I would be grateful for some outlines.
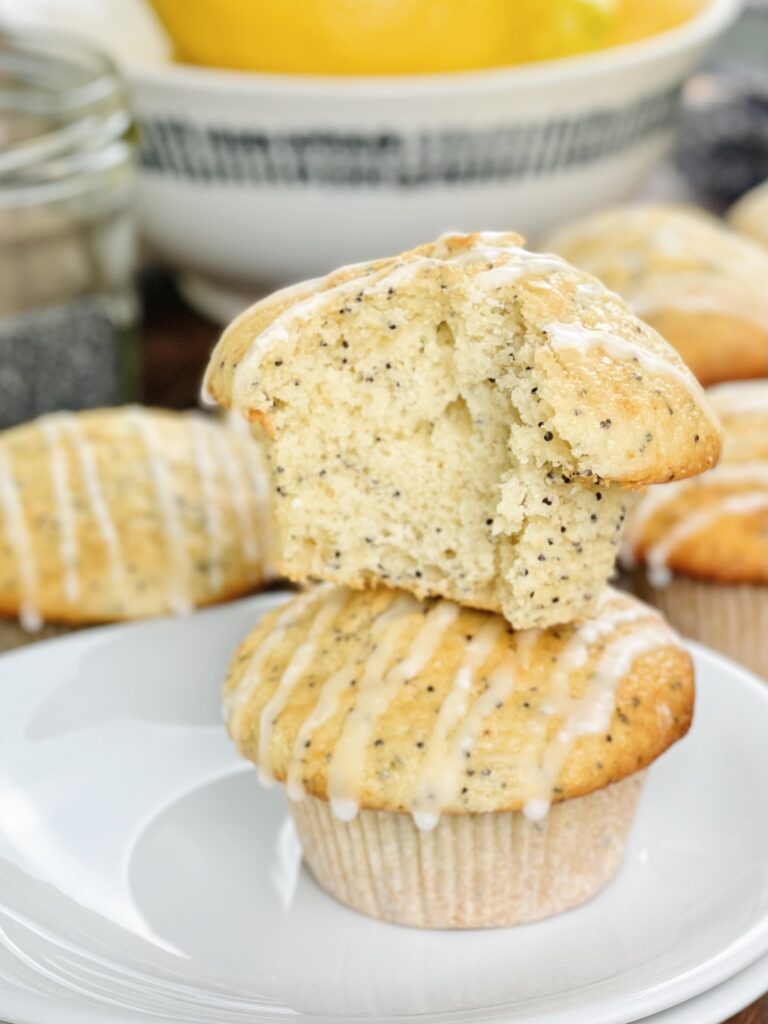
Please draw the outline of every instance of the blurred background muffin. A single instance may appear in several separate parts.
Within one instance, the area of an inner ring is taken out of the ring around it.
[[[735,658],[768,680],[768,380],[723,384],[707,392],[724,425],[724,446],[720,465],[692,480],[649,489],[630,516],[621,559],[626,568],[634,568],[632,583],[637,595],[660,608],[674,626],[684,633]]]
[[[664,205],[634,205],[606,210],[565,227],[546,238],[543,245],[597,276],[609,287],[623,295],[637,315],[656,328],[678,351],[703,385],[768,374],[768,254],[751,241],[736,234],[711,215],[695,208]]]
[[[96,623],[186,613],[197,607],[227,600],[262,588],[271,578],[271,538],[265,476],[259,446],[248,436],[202,414],[128,408],[52,414],[0,434],[0,646],[15,646],[49,633]]]
[[[728,213],[728,220],[732,228],[768,249],[768,180],[751,190],[732,206]]]

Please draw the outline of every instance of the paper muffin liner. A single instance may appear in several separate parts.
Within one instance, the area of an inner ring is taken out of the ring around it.
[[[362,811],[351,823],[338,820],[327,801],[309,796],[291,806],[308,865],[320,885],[338,900],[359,911],[386,921],[424,928],[471,928],[515,925],[540,919],[572,908],[591,898],[611,879],[620,866],[645,775],[641,772],[589,795],[555,804],[541,823],[531,822],[520,812],[443,815],[433,831],[419,831],[408,814],[383,811]]]
[[[768,681],[768,585],[731,585],[702,581],[683,576],[674,576],[668,586],[654,588],[640,569],[634,574],[633,589],[639,597],[660,610],[674,628],[684,635],[699,641],[748,667]]]

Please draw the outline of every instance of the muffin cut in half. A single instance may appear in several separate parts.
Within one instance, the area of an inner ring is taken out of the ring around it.
[[[293,580],[323,579],[358,588],[385,584],[422,596],[438,595],[502,614],[518,628],[569,620],[591,606],[612,569],[625,510],[625,488],[684,477],[712,466],[719,452],[719,431],[699,387],[674,351],[594,279],[557,258],[524,251],[516,234],[448,236],[393,259],[343,269],[327,278],[290,288],[259,303],[230,325],[211,358],[206,387],[215,399],[261,425],[272,482],[281,569]]]
[[[728,211],[727,219],[731,227],[738,232],[750,238],[768,250],[768,180],[747,192]]]
[[[717,467],[696,479],[650,489],[631,514],[620,558],[623,568],[634,571],[630,582],[634,590],[665,613],[676,628],[734,658],[768,679],[768,380],[721,384],[707,393],[724,426],[723,459]]]
[[[38,635],[50,635],[87,624],[185,612],[199,605],[219,602],[260,588],[271,575],[267,480],[259,447],[248,434],[205,416],[129,407],[74,413],[56,413],[0,433],[0,617],[0,647],[16,646]]]
[[[321,885],[343,902],[381,919],[425,927],[472,927],[516,924],[556,913],[589,899],[618,869],[646,767],[688,731],[694,696],[691,661],[674,633],[653,609],[606,587],[593,617],[576,624],[515,632],[500,615],[464,608],[443,599],[421,602],[406,592],[382,589],[363,592],[324,585],[301,594],[266,616],[236,652],[225,687],[224,710],[229,732],[242,753],[258,765],[262,780],[285,782],[307,862]]]
[[[592,215],[548,237],[543,244],[594,275],[625,298],[634,312],[660,332],[678,351],[703,385],[768,374],[768,254],[753,242],[731,231],[723,223],[702,210],[680,206],[650,205],[615,208]]]

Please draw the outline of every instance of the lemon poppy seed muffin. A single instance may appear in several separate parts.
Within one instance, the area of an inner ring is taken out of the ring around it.
[[[464,608],[443,599],[420,601],[406,592],[382,589],[360,592],[324,584],[302,594],[265,616],[234,656],[224,691],[224,712],[229,732],[243,755],[257,764],[262,780],[284,782],[308,863],[320,884],[343,902],[379,918],[425,927],[471,927],[520,923],[556,913],[590,898],[618,870],[646,767],[687,732],[692,716],[693,680],[690,659],[657,611],[607,587],[592,617],[570,625],[515,632],[500,615]]]
[[[709,397],[724,426],[723,458],[717,467],[694,480],[649,489],[632,514],[620,557],[625,567],[634,570],[631,583],[638,594],[661,609],[680,631],[722,651],[768,679],[768,380],[722,384],[709,390]]]
[[[253,439],[205,416],[132,407],[50,415],[0,433],[0,642],[5,648],[85,624],[186,612],[197,606],[218,602],[258,589],[270,576],[271,548],[266,476],[259,447]]]
[[[750,190],[735,203],[728,212],[727,219],[730,225],[734,230],[756,242],[764,248],[768,249],[768,181]]]
[[[212,355],[206,387],[215,399],[254,422],[263,436],[273,490],[281,570],[293,580],[326,580],[357,588],[389,586],[499,612],[518,628],[568,621],[593,605],[612,568],[626,507],[626,488],[688,476],[713,465],[719,450],[719,430],[701,390],[675,352],[594,279],[555,257],[526,252],[515,234],[452,235],[392,259],[342,269],[326,278],[286,289],[252,307],[228,328]]]
[[[543,244],[601,279],[606,285],[624,297],[634,311],[672,343],[700,381],[706,385],[736,379],[759,377],[768,373],[768,254],[753,242],[733,232],[720,221],[701,210],[679,206],[653,205],[613,208],[588,217],[550,236]]]

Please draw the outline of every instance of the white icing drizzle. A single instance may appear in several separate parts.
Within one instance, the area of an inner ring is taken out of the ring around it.
[[[674,632],[659,618],[633,632],[621,636],[606,647],[596,665],[582,697],[574,699],[564,696],[552,713],[562,715],[562,723],[557,733],[547,745],[542,758],[539,791],[525,803],[524,813],[529,820],[540,821],[547,814],[551,801],[551,796],[563,765],[575,741],[581,736],[604,734],[610,727],[616,703],[616,691],[619,682],[629,671],[635,660],[643,654],[674,643],[676,638]]]
[[[317,729],[337,712],[341,698],[361,668],[358,664],[351,663],[343,666],[324,684],[314,707],[303,723],[297,734],[288,765],[286,781],[286,790],[289,798],[295,801],[301,800],[305,793],[302,777],[302,760],[304,752]],[[409,595],[401,595],[373,621],[371,628],[373,639],[377,642],[382,639],[385,629],[392,623],[415,612],[419,603]]]
[[[731,382],[719,384],[707,389],[707,395],[716,411],[722,415],[744,415],[757,414],[768,415],[768,381],[762,380]]]
[[[658,542],[647,550],[645,557],[649,583],[657,587],[664,587],[671,581],[672,573],[668,566],[668,560],[677,547],[691,537],[716,523],[719,518],[726,515],[746,515],[768,508],[768,493],[747,493],[726,497],[707,507],[692,513],[675,524]]]
[[[310,624],[306,639],[297,647],[284,670],[271,697],[262,710],[259,721],[258,759],[257,763],[260,781],[265,785],[270,785],[274,780],[271,768],[271,743],[276,721],[297,685],[310,667],[315,654],[318,640],[330,626],[349,598],[349,592],[344,588],[336,588],[323,598]]]
[[[216,496],[215,470],[209,446],[209,431],[207,425],[197,413],[191,413],[188,420],[191,428],[193,461],[200,484],[201,500],[201,508],[204,520],[203,524],[207,545],[206,559],[207,573],[212,590],[219,591],[223,580],[222,555],[223,540],[220,508]]]
[[[67,463],[66,452],[62,443],[62,434],[57,416],[48,416],[39,421],[39,428],[48,451],[51,479],[59,537],[59,552],[63,573],[65,598],[71,604],[76,601],[80,593],[79,560],[75,513]]]
[[[328,791],[332,808],[337,817],[345,821],[353,820],[359,810],[356,782],[374,726],[406,681],[418,674],[434,655],[446,631],[459,615],[459,607],[452,602],[440,600],[429,609],[404,659],[388,671],[386,670],[396,650],[396,641],[402,629],[399,619],[388,625],[380,643],[369,658],[363,677],[358,685],[356,703],[346,722],[335,748],[328,775]]]
[[[764,285],[758,288],[758,282],[732,277],[724,277],[721,272],[703,270],[682,273],[677,271],[647,275],[628,291],[628,298],[633,311],[641,316],[664,310],[675,310],[685,312],[726,314],[764,328],[768,325],[768,296]]]
[[[98,470],[95,453],[86,438],[75,416],[71,414],[59,414],[59,423],[61,430],[67,434],[73,446],[78,459],[85,487],[86,495],[100,536],[108,555],[110,571],[114,582],[119,585],[123,583],[125,571],[122,548],[112,515],[106,500]]]
[[[171,609],[176,614],[187,614],[192,608],[189,574],[190,569],[184,534],[176,504],[169,467],[165,459],[151,418],[142,409],[134,408],[128,412],[145,450],[149,473],[158,504],[164,537],[168,546],[171,562],[171,575],[168,592]]]
[[[225,478],[232,503],[237,524],[240,541],[246,562],[251,566],[259,556],[259,546],[254,522],[249,509],[249,496],[243,485],[243,480],[238,468],[236,459],[226,436],[223,432],[215,431],[212,436],[217,459]]]
[[[230,729],[233,734],[238,728],[237,719],[249,703],[261,682],[261,671],[267,659],[275,649],[287,630],[296,623],[310,606],[323,600],[328,585],[321,585],[299,595],[290,602],[277,617],[268,635],[259,643],[248,664],[237,687],[224,696],[222,714]]]
[[[451,736],[467,713],[471,693],[476,683],[476,675],[488,658],[497,642],[505,632],[506,624],[502,619],[494,617],[486,622],[472,639],[467,642],[463,660],[455,674],[450,689],[441,706],[430,737],[421,769],[409,807],[416,826],[423,831],[436,827],[442,809],[453,797],[455,786],[454,775],[451,771]]]
[[[522,786],[529,794],[522,811],[529,820],[540,821],[547,813],[558,775],[575,739],[580,735],[600,732],[607,707],[609,723],[615,703],[615,688],[620,676],[613,677],[608,672],[597,669],[582,698],[571,698],[570,687],[573,672],[587,664],[592,646],[624,625],[648,618],[654,628],[654,647],[658,629],[663,631],[666,643],[673,642],[674,635],[656,612],[639,602],[628,604],[621,600],[614,604],[615,594],[609,589],[601,599],[597,617],[578,626],[559,655],[556,668],[552,674],[549,692],[539,708],[543,715],[560,717],[562,723],[555,737],[547,743],[540,763],[532,767]],[[621,645],[645,630],[618,638]],[[539,722],[539,735],[543,730],[543,723]],[[598,728],[590,727],[596,721]]]
[[[30,632],[35,632],[42,628],[43,621],[37,606],[38,572],[34,550],[20,495],[9,457],[0,449],[0,503],[5,521],[7,535],[12,550],[16,556],[18,569],[20,593],[19,620],[23,628]]]
[[[629,340],[604,330],[592,330],[579,323],[551,322],[543,327],[553,348],[587,351],[595,348],[600,349],[609,357],[623,362],[630,361],[635,362],[652,375],[673,378],[683,386],[694,402],[720,431],[719,424],[710,411],[707,402],[702,400],[703,391],[688,369],[682,365],[678,366],[665,357],[654,353]]]

